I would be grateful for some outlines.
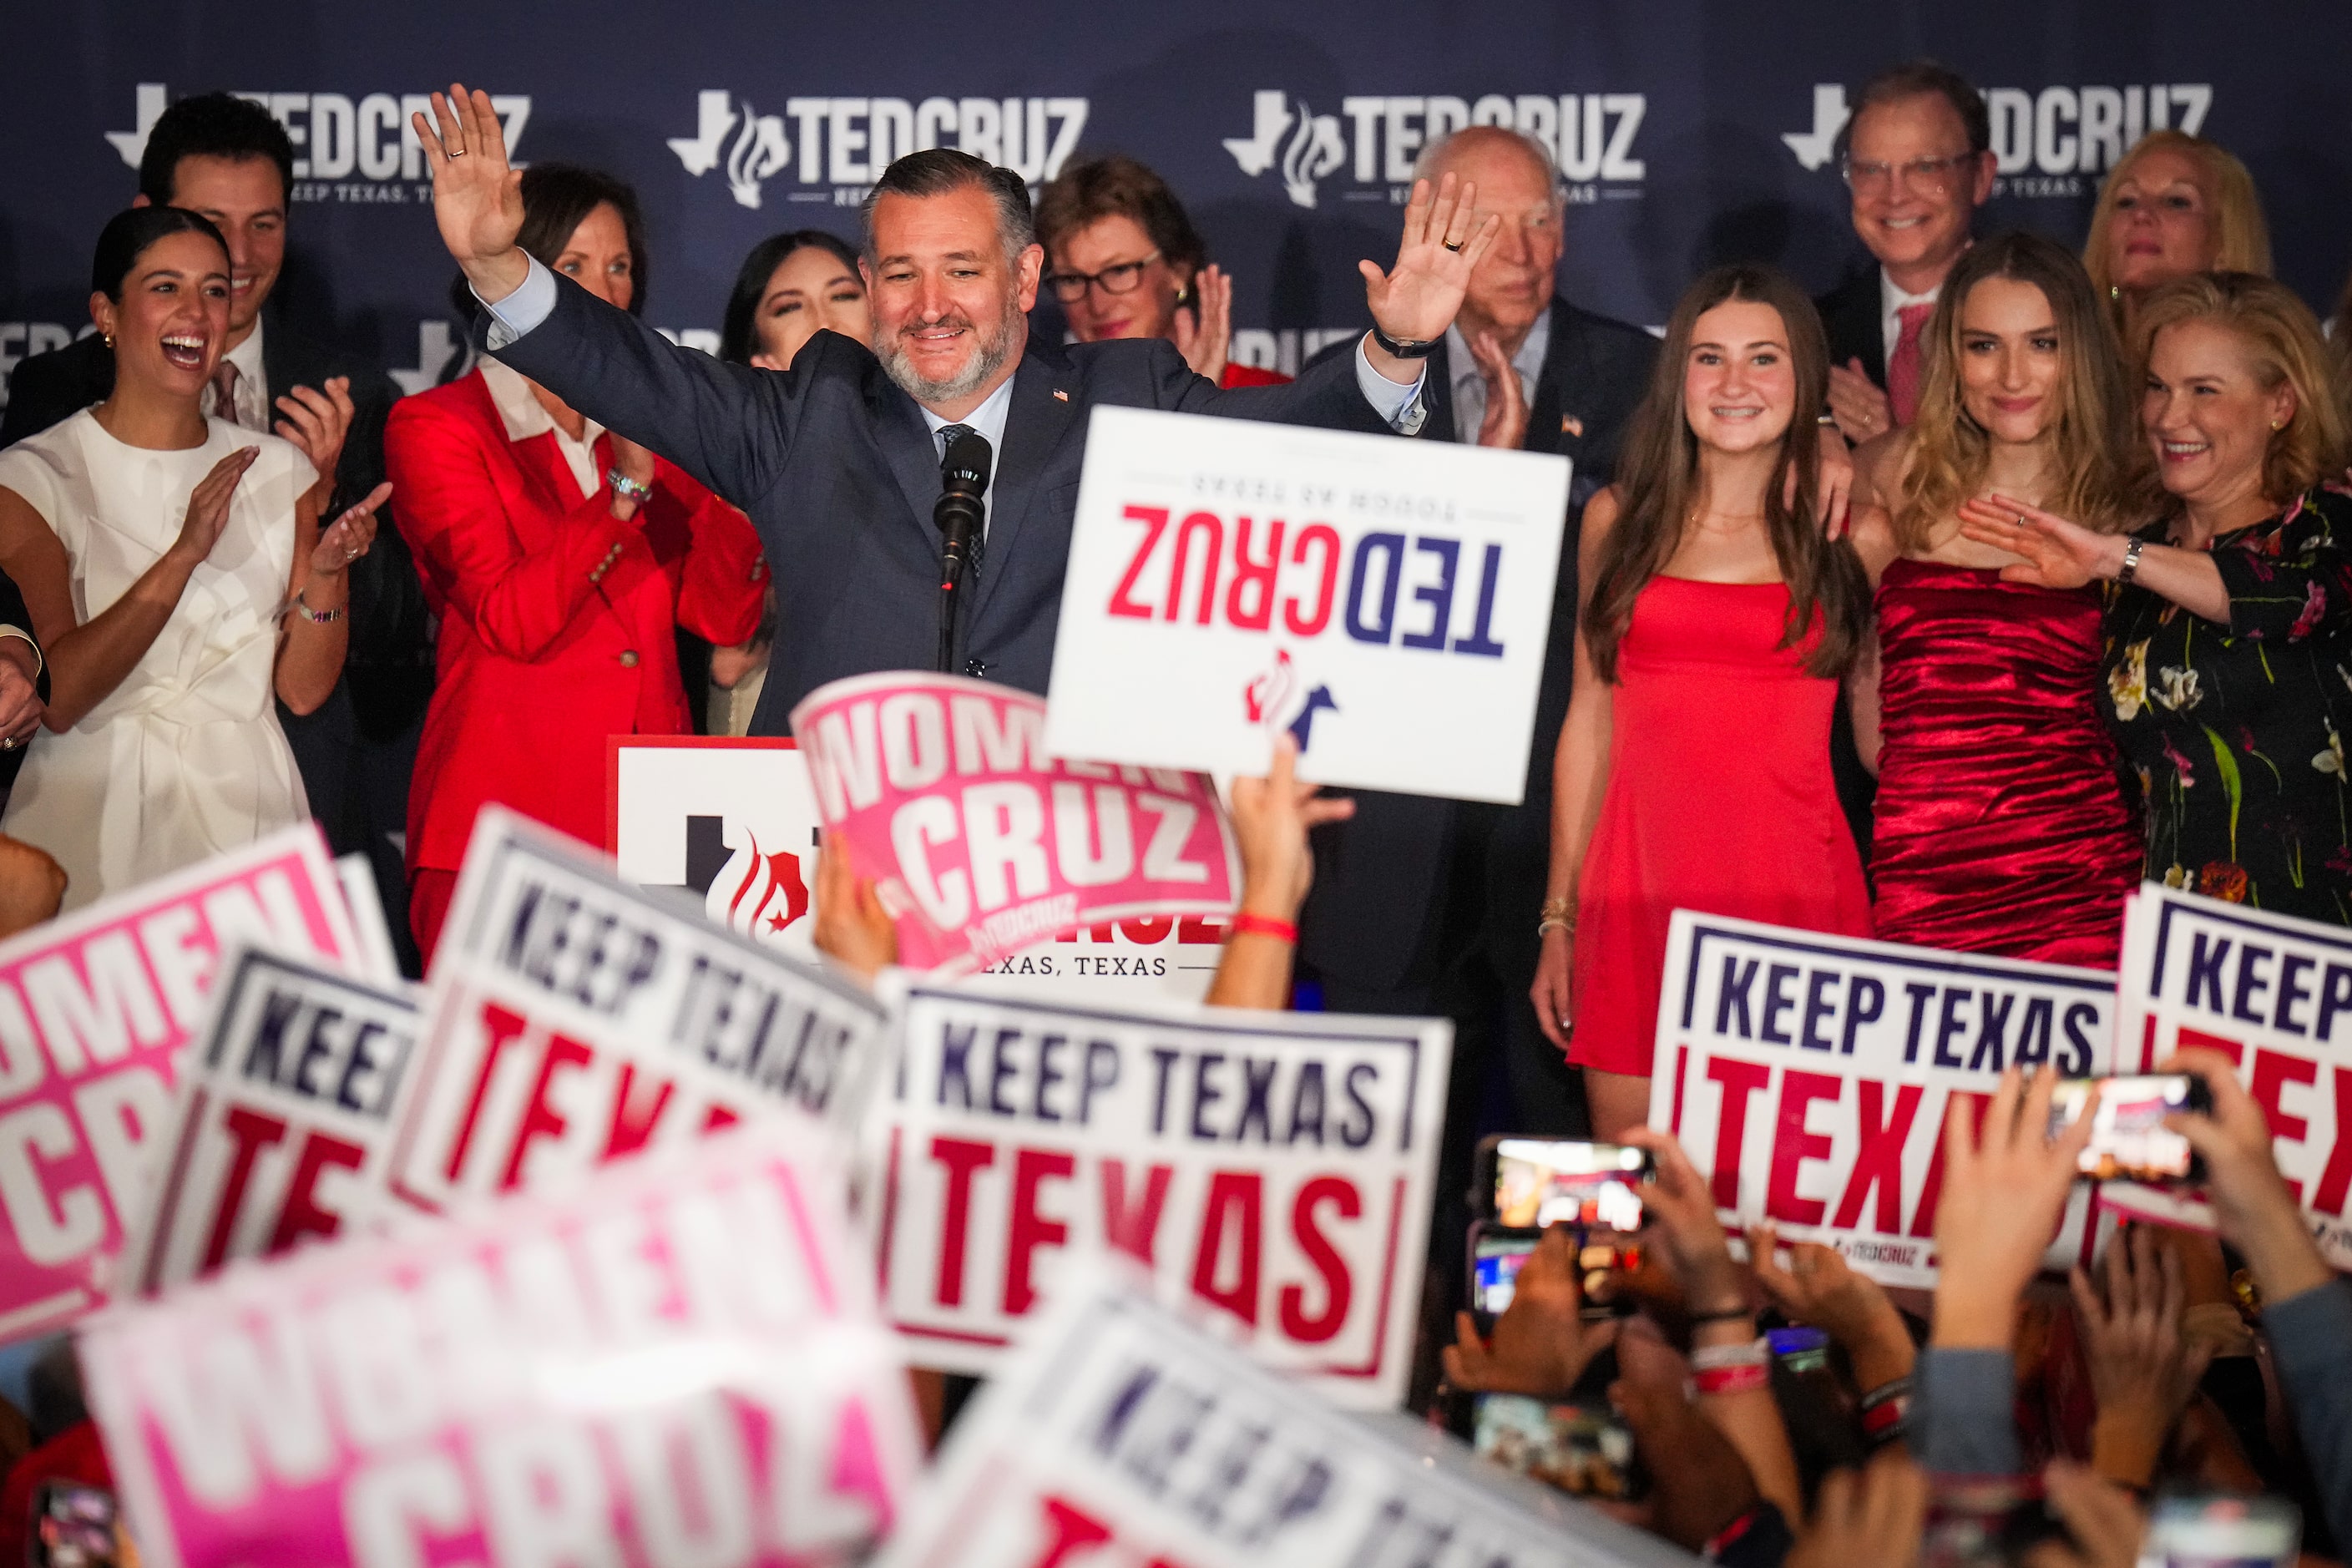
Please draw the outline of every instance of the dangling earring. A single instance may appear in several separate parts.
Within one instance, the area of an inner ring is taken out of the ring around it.
[[[2120,301],[2120,287],[2116,284],[2110,284],[2110,301]]]

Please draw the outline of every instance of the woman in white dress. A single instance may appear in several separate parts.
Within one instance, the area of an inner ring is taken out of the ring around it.
[[[349,563],[368,548],[386,485],[321,532],[319,521],[352,408],[341,384],[279,402],[285,439],[205,417],[202,403],[225,344],[231,272],[226,247],[209,221],[180,209],[147,206],[119,214],[101,234],[93,265],[91,314],[115,353],[116,386],[107,400],[0,454],[0,563],[20,586],[48,659],[52,699],[0,828],[49,852],[68,873],[68,910],[246,843],[309,816],[302,785],[272,706],[273,692],[297,712],[310,712],[330,695],[345,655]]]

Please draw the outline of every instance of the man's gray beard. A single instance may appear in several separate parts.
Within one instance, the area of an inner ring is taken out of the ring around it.
[[[915,370],[902,335],[877,355],[889,377],[918,403],[928,405],[956,401],[971,395],[996,374],[1016,350],[1028,323],[1020,311],[1008,308],[996,338],[982,342],[962,372],[942,381],[925,378]]]

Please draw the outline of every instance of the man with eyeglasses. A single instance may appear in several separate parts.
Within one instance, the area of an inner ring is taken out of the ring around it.
[[[1930,60],[1913,60],[1885,69],[1863,87],[1849,126],[1842,168],[1850,191],[1853,226],[1876,263],[1817,301],[1828,336],[1832,362],[1830,405],[1841,430],[1857,445],[1910,423],[1918,394],[1923,331],[1944,279],[1969,243],[1973,214],[1990,195],[1995,171],[1987,107],[1981,95],[1958,74]]]

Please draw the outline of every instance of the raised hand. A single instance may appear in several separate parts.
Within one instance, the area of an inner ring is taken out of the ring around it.
[[[1832,1471],[1822,1482],[1814,1512],[1784,1562],[1784,1568],[1856,1568],[1864,1563],[1878,1568],[1904,1568],[1917,1562],[1929,1498],[1928,1480],[1904,1447],[1887,1448],[1860,1472],[1843,1468]]]
[[[171,549],[190,567],[206,558],[226,527],[236,489],[261,449],[257,446],[242,446],[219,460],[192,491],[181,531]]]
[[[1174,342],[1193,372],[1213,383],[1222,382],[1230,353],[1232,280],[1213,264],[1202,268],[1192,282],[1196,311],[1176,310],[1173,320]]]
[[[1821,1328],[1846,1349],[1854,1364],[1856,1379],[1864,1391],[1911,1371],[1914,1346],[1900,1313],[1879,1284],[1852,1268],[1834,1248],[1812,1241],[1790,1243],[1790,1265],[1783,1269],[1778,1259],[1780,1241],[1775,1225],[1764,1221],[1749,1233],[1750,1254],[1757,1280],[1776,1307],[1790,1319]]]
[[[1453,321],[1465,295],[1471,275],[1499,231],[1500,217],[1491,214],[1474,228],[1475,185],[1457,185],[1454,174],[1445,174],[1433,193],[1426,180],[1416,182],[1405,216],[1402,239],[1394,266],[1386,272],[1370,259],[1360,261],[1370,315],[1382,332],[1396,340],[1424,341],[1438,338]],[[1410,362],[1382,363],[1390,356],[1375,355],[1374,368],[1418,371]],[[1407,380],[1402,373],[1390,379]]]
[[[275,400],[282,416],[275,424],[276,434],[303,450],[321,479],[331,491],[342,447],[356,413],[349,393],[349,377],[330,377],[320,390],[299,385]]]
[[[376,511],[393,491],[389,481],[378,484],[363,500],[344,511],[331,525],[322,531],[310,557],[310,570],[318,575],[330,576],[346,571],[352,563],[368,552],[377,530]]]
[[[2022,558],[2001,570],[2002,580],[2061,589],[2079,587],[2094,580],[2115,576],[2125,544],[2123,538],[2099,534],[2068,520],[2023,502],[1998,496],[1971,498],[1958,509],[1963,535]]]
[[[869,986],[883,968],[898,962],[897,927],[877,895],[872,881],[859,878],[852,865],[845,837],[837,831],[828,835],[817,868],[814,936],[814,946]]]
[[[2056,1228],[2076,1173],[2076,1159],[2091,1134],[2098,1089],[2095,1084],[2081,1115],[2053,1142],[2047,1133],[2057,1080],[2055,1072],[2039,1070],[2029,1087],[2018,1068],[2005,1071],[1977,1132],[1964,1106],[1955,1101],[1943,1130],[1946,1175],[1933,1230],[1942,1263],[1935,1304],[1933,1342],[1939,1346],[2008,1350],[2011,1342],[2019,1301]]]
[[[1748,1293],[1717,1215],[1712,1189],[1671,1133],[1644,1127],[1624,1132],[1622,1142],[1650,1151],[1655,1165],[1655,1181],[1643,1192],[1647,1226],[1643,1235],[1654,1237],[1682,1289],[1685,1310],[1693,1315],[1714,1315],[1745,1307]]]
[[[2187,1138],[2205,1162],[2207,1190],[2221,1237],[2244,1254],[2266,1301],[2276,1302],[2326,1283],[2334,1278],[2276,1164],[2272,1131],[2261,1107],[2252,1098],[2229,1058],[2209,1048],[2180,1051],[2159,1065],[2159,1072],[2189,1072],[2205,1080],[2211,1096],[2211,1112],[2168,1115],[2166,1125]]]
[[[420,111],[411,118],[431,169],[436,221],[443,241],[478,296],[489,302],[503,299],[522,283],[529,274],[528,259],[515,244],[523,218],[520,173],[509,166],[501,126],[487,93],[453,84],[448,94],[432,94],[433,121]]]
[[[1486,407],[1476,442],[1478,446],[1517,450],[1523,443],[1528,422],[1528,407],[1517,371],[1491,331],[1481,331],[1469,344],[1486,389]]]
[[[2134,1226],[2113,1238],[2104,1259],[2104,1295],[2079,1267],[2071,1272],[2072,1292],[2084,1339],[2096,1410],[2092,1443],[2093,1462],[2102,1475],[2123,1485],[2145,1488],[2151,1481],[2167,1436],[2193,1395],[2213,1351],[2210,1341],[2192,1347],[2181,1333],[2188,1292],[2179,1255],[2160,1244],[2145,1226]]]
[[[1320,796],[1318,785],[1296,780],[1297,745],[1291,735],[1277,735],[1268,775],[1264,778],[1235,777],[1231,785],[1231,814],[1243,867],[1243,910],[1286,921],[1295,921],[1311,884],[1315,862],[1307,835],[1316,827],[1351,817],[1356,807],[1350,798]]]
[[[1577,1251],[1572,1233],[1562,1226],[1547,1231],[1519,1270],[1511,1303],[1497,1319],[1491,1344],[1479,1339],[1471,1313],[1457,1313],[1457,1342],[1442,1350],[1445,1376],[1454,1386],[1469,1391],[1557,1397],[1571,1390],[1592,1358],[1615,1338],[1615,1322],[1589,1326],[1582,1321]]]

